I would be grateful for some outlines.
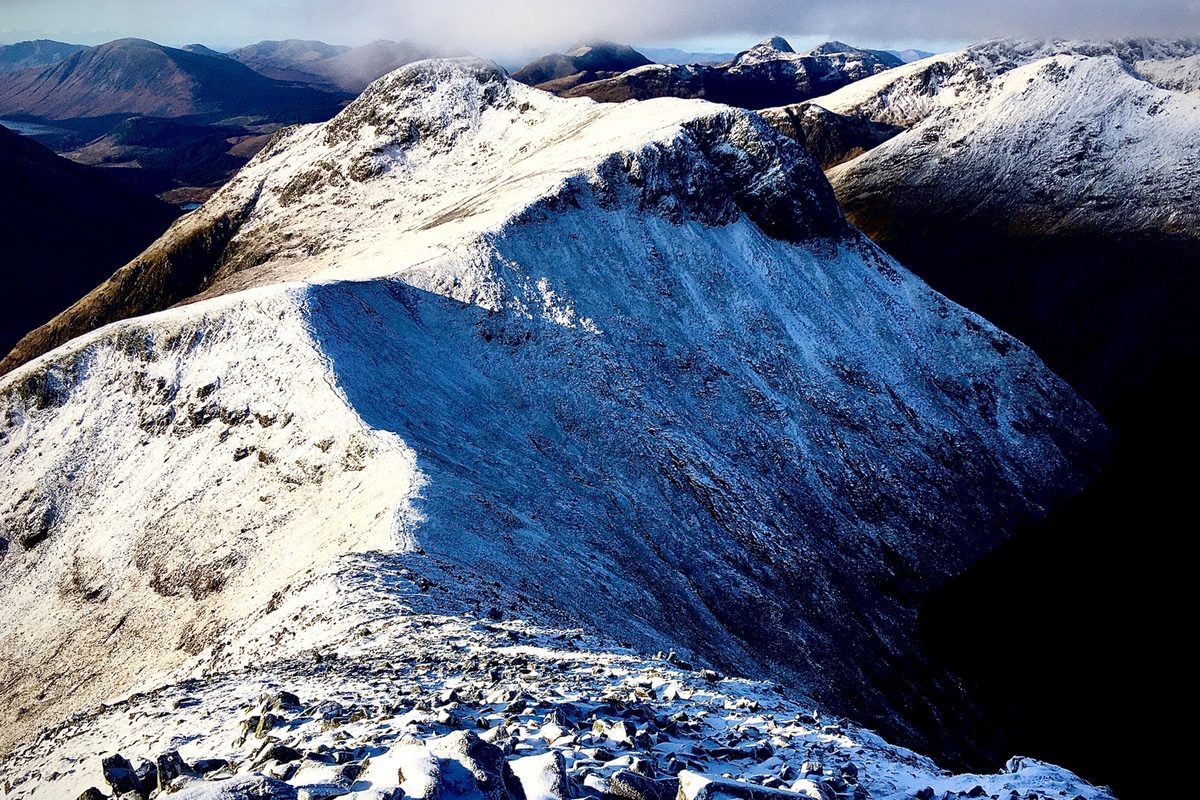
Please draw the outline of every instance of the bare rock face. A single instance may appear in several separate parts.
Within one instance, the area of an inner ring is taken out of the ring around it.
[[[281,132],[224,190],[56,324],[80,336],[13,371],[0,385],[0,520],[8,539],[24,496],[55,510],[36,548],[10,547],[0,566],[2,702],[27,709],[7,732],[11,742],[29,734],[34,716],[58,715],[180,670],[189,674],[257,665],[349,638],[369,609],[337,606],[339,596],[369,584],[397,602],[418,594],[463,607],[496,591],[514,599],[509,612],[574,623],[649,652],[672,649],[696,666],[777,679],[895,734],[960,757],[983,749],[972,710],[946,675],[930,669],[912,641],[920,598],[1081,486],[1103,460],[1109,436],[1097,414],[1018,341],[935,293],[846,224],[819,169],[800,147],[748,112],[688,100],[606,105],[557,98],[522,86],[485,61],[459,60],[416,64],[379,80],[332,122]],[[42,675],[85,671],[102,649],[123,656],[69,691],[46,690]],[[77,563],[108,577],[92,603],[64,579]],[[120,322],[83,333],[105,315]]]
[[[1177,64],[1200,46],[1189,42],[1142,43],[996,42],[914,64],[865,81],[813,102],[834,112],[908,129],[859,158],[832,170],[829,176],[851,222],[940,290],[1016,334],[1116,423],[1124,424],[1132,402],[1152,365],[1163,357],[1200,355],[1200,330],[1193,310],[1200,287],[1197,205],[1180,199],[1194,195],[1198,150],[1192,133],[1200,122],[1199,101],[1144,79],[1154,64]]]
[[[771,126],[784,135],[797,141],[824,171],[861,155],[903,131],[902,127],[876,122],[868,118],[837,114],[812,103],[762,110],[760,114]]]

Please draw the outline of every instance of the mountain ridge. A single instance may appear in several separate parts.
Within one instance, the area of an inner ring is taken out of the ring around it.
[[[798,55],[784,38],[776,36],[766,39],[719,65],[645,65],[618,75],[564,87],[547,87],[566,97],[590,97],[604,103],[656,97],[698,98],[750,109],[759,109],[802,101],[902,63],[888,53],[850,48],[837,41]]]
[[[54,65],[0,75],[0,113],[49,120],[136,114],[167,117],[206,116],[216,118],[246,115],[279,113],[282,109],[336,105],[336,100],[325,94],[267,79],[234,60],[158,45],[146,40],[127,38],[76,51]]]
[[[988,733],[948,676],[927,669],[911,646],[916,600],[999,542],[1016,520],[1038,517],[1077,488],[1105,457],[1108,435],[1097,415],[1018,341],[939,296],[847,226],[821,173],[801,149],[747,112],[686,100],[608,106],[555,98],[508,80],[494,64],[427,61],[380,79],[330,123],[284,131],[203,208],[174,226],[128,286],[195,280],[178,307],[93,330],[18,368],[3,380],[5,414],[0,442],[7,551],[0,564],[11,629],[2,646],[8,695],[28,709],[5,734],[16,738],[40,719],[186,671],[206,675],[298,654],[364,617],[333,611],[342,584],[375,581],[347,556],[365,550],[379,575],[429,561],[449,583],[482,574],[529,609],[550,609],[647,650],[668,646],[696,662],[767,676],[957,759],[978,758]],[[296,609],[311,636],[293,638],[277,627],[280,604]],[[31,689],[45,672],[78,675],[79,686]],[[116,647],[123,657],[98,668],[93,654]]]
[[[1119,425],[1153,362],[1161,356],[1197,354],[1200,338],[1189,309],[1198,291],[1193,265],[1199,252],[1194,205],[1176,200],[1193,194],[1190,166],[1200,157],[1187,132],[1200,121],[1196,98],[1158,87],[1138,71],[1147,55],[1173,59],[1186,52],[1200,52],[1200,41],[1132,41],[1096,43],[996,41],[901,68],[813,101],[832,111],[909,129],[829,174],[851,220],[941,289],[1017,333]]]

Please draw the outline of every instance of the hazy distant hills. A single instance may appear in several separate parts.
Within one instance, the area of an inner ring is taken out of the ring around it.
[[[703,99],[749,109],[759,109],[796,103],[835,90],[852,82],[901,65],[903,61],[889,53],[855,48],[840,42],[830,42],[798,55],[783,37],[772,37],[716,66],[697,64],[678,65],[648,64],[606,77],[598,74],[596,80],[588,80],[586,73],[572,79],[547,80],[537,86],[567,97],[588,97],[603,102],[670,97]],[[527,67],[514,74],[520,80]]]
[[[465,55],[465,51],[439,48],[406,40],[402,41],[377,40],[359,47],[327,44],[319,41],[299,40],[268,41],[230,51],[229,56],[265,76],[280,80],[300,82],[319,87],[329,87],[356,94],[377,78],[409,63],[427,58]]]
[[[51,120],[135,114],[164,117],[202,116],[214,119],[238,116],[282,117],[319,119],[335,113],[339,101],[325,93],[270,80],[234,60],[167,47],[139,39],[122,39],[77,51],[51,67],[13,72],[0,76],[0,115],[22,115]]]
[[[54,64],[75,52],[85,49],[84,45],[69,44],[50,40],[31,40],[8,45],[0,45],[0,73]]]
[[[564,54],[549,54],[540,57],[511,74],[514,79],[527,85],[535,86],[574,76],[580,76],[582,82],[585,75],[607,77],[653,63],[651,59],[629,46],[615,44],[611,42],[596,42],[574,46]],[[597,77],[589,77],[585,80],[595,80]]]
[[[179,202],[203,200],[211,190],[225,182],[281,125],[324,120],[336,113],[351,96],[332,85],[320,90],[311,86],[272,80],[227,56],[196,44],[180,50],[140,39],[123,39],[72,52],[56,64],[0,74],[0,116],[54,125],[54,148],[90,165],[127,167],[113,174],[126,183]]]
[[[644,47],[638,50],[656,63],[665,64],[702,64],[715,65],[726,62],[735,57],[736,53],[723,53],[687,51],[677,48],[648,48]]]
[[[928,51],[913,49],[906,49],[904,50],[889,50],[883,51],[895,56],[905,63],[909,63],[931,57],[936,54]]]
[[[2,196],[5,212],[0,217],[0,241],[4,241],[4,255],[0,262],[0,277],[6,289],[0,293],[0,350],[7,352],[22,336],[58,314],[154,241],[178,214],[177,210],[153,197],[124,188],[104,173],[61,157],[31,139],[0,127],[0,172],[4,177]]]

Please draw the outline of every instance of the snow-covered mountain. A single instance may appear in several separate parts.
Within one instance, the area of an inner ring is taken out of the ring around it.
[[[1200,353],[1200,326],[1195,313],[1200,245],[1196,174],[1200,161],[1200,100],[1162,86],[1186,86],[1184,66],[1200,54],[1196,42],[1137,42],[1090,43],[998,41],[915,63],[859,82],[812,102],[833,112],[906,128],[905,132],[828,173],[850,221],[940,289],[1022,338],[1087,397],[1120,422],[1151,364],[1163,355]]]
[[[606,102],[659,97],[700,98],[746,108],[759,109],[802,101],[899,65],[902,61],[888,53],[855,48],[840,42],[829,42],[801,54],[796,53],[784,38],[776,36],[763,41],[719,65],[690,64],[686,65],[650,64],[613,76],[561,88],[550,86],[560,95],[570,97],[587,97]]]
[[[795,714],[800,695],[953,757],[979,756],[988,733],[949,677],[930,668],[913,642],[918,599],[1082,485],[1103,459],[1109,437],[1097,414],[1018,341],[929,289],[846,223],[821,172],[800,148],[746,111],[672,98],[619,106],[558,98],[520,85],[487,62],[460,60],[414,64],[379,80],[329,123],[284,130],[231,183],[42,333],[71,338],[0,381],[0,703],[16,711],[0,732],[2,746],[23,745],[5,771],[53,796],[55,773],[98,782],[93,750],[192,746],[187,759],[213,753],[251,686],[313,671],[326,677],[303,688],[306,703],[392,673],[476,696],[484,683],[518,680],[542,694],[541,663],[567,663],[538,639],[476,673],[456,660],[496,649],[477,626],[481,614],[535,626],[583,628],[609,654],[620,641],[643,653],[674,650],[673,662],[783,682],[778,719]],[[893,747],[872,771],[873,792],[972,787]],[[872,734],[795,718],[798,749],[769,768],[778,769],[817,747],[883,746]],[[732,740],[776,734],[774,717],[717,724],[692,769],[737,760]],[[250,725],[268,746],[317,742],[285,697]],[[1069,775],[1035,766],[1012,786],[1103,796]],[[562,685],[563,697],[605,695],[603,655],[581,658],[591,683]],[[638,739],[639,721],[620,726],[635,753],[665,768],[667,738]],[[456,655],[421,673],[422,627]],[[408,723],[372,728],[371,760],[383,760]],[[360,640],[371,656],[314,670],[312,653],[352,652]],[[228,773],[266,769],[243,737]],[[376,710],[332,714],[323,729],[387,718]],[[746,698],[715,693],[686,713],[701,716]],[[167,704],[96,706],[139,690]],[[517,693],[500,708],[530,738]],[[602,729],[632,701],[614,695]],[[187,707],[201,708],[167,730],[160,721]],[[76,713],[62,728],[33,747],[40,730]],[[657,692],[644,661],[629,666]],[[376,707],[379,693],[352,700]]]

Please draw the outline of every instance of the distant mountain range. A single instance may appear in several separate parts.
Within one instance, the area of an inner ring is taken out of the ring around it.
[[[323,118],[337,111],[339,98],[308,88],[270,80],[235,60],[163,46],[141,39],[122,39],[73,52],[54,65],[0,74],[0,115],[22,115],[37,119],[58,120],[137,114],[162,117],[198,117],[213,121],[223,118],[251,116],[292,121]]]
[[[534,82],[546,72],[526,68],[513,74],[517,79],[567,97],[588,97],[604,102],[661,97],[698,98],[750,109],[759,109],[799,102],[834,90],[854,81],[900,65],[903,61],[889,53],[855,48],[840,42],[827,43],[798,55],[783,37],[772,37],[718,65],[691,64],[681,65],[646,64],[612,75],[586,71]]]
[[[703,64],[714,65],[726,62],[733,58],[737,54],[732,52],[727,53],[686,51],[678,48],[653,48],[643,47],[638,50],[657,64]]]
[[[129,184],[178,200],[200,200],[225,181],[282,125],[328,119],[353,96],[333,86],[316,87],[267,78],[234,59],[195,44],[180,50],[137,39],[121,39],[95,47],[75,49],[56,63],[0,74],[0,116],[53,125],[48,142],[80,161],[100,166],[121,166],[113,174]]]
[[[936,55],[932,52],[914,49],[906,49],[904,50],[886,50],[886,52],[895,56],[905,63],[909,63]]]
[[[327,87],[354,94],[361,92],[370,82],[406,64],[428,58],[466,55],[465,51],[434,47],[410,41],[377,40],[359,47],[331,45],[319,41],[283,40],[262,42],[230,51],[229,56],[265,76],[276,79],[303,83],[316,87]]]
[[[0,73],[8,72],[57,63],[71,54],[85,48],[85,46],[65,43],[49,40],[31,40],[8,45],[0,45]]]
[[[596,42],[574,46],[564,54],[550,54],[542,56],[512,73],[513,79],[531,86],[538,86],[568,78],[578,78],[572,85],[622,73],[628,70],[653,63],[651,59],[627,45],[619,45],[609,42]]]

